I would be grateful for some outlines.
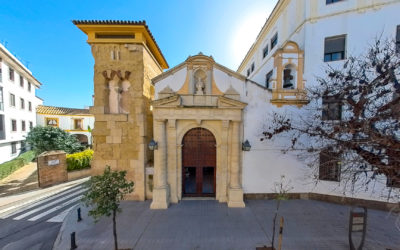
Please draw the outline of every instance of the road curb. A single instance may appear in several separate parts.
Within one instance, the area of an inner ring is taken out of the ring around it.
[[[75,211],[77,207],[81,205],[82,204],[77,204],[72,207],[74,208],[70,210],[65,217],[58,233],[57,236],[56,240],[54,241],[53,248],[51,249],[55,250],[57,249],[56,247],[62,242],[63,238],[62,238],[67,224],[71,215],[71,213]]]

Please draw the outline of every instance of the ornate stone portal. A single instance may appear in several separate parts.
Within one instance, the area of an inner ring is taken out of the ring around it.
[[[223,83],[226,87],[225,94],[219,89],[215,81],[214,72],[221,74],[228,80],[235,81],[239,84],[244,84],[244,77],[215,63],[212,58],[202,55],[191,57],[179,68],[174,68],[155,78],[153,82],[158,90],[158,98],[152,102],[154,123],[154,138],[158,143],[158,150],[155,150],[154,159],[154,182],[153,201],[151,205],[153,209],[167,208],[170,202],[175,203],[182,199],[184,195],[183,188],[183,179],[185,178],[182,163],[182,145],[185,134],[193,128],[204,128],[212,133],[216,141],[216,177],[215,198],[221,202],[227,202],[229,207],[244,207],[242,183],[241,151],[243,110],[246,104],[240,101],[240,94],[228,83]],[[178,74],[186,69],[186,80],[179,83],[169,81],[173,74]]]

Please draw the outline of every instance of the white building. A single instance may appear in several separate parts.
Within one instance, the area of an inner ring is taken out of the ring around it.
[[[0,163],[13,159],[21,153],[25,148],[25,137],[32,127],[36,126],[36,115],[35,111],[37,106],[42,104],[42,100],[35,95],[36,89],[40,88],[41,84],[24,65],[3,46],[0,43]]]
[[[37,118],[37,124],[40,126],[51,126],[58,127],[76,136],[81,143],[85,145],[92,145],[92,138],[90,130],[94,128],[94,116],[89,113],[89,109],[79,109],[59,107],[47,106],[41,105],[36,108]]]
[[[397,15],[400,11],[400,1],[386,0],[377,0],[371,1],[357,0],[279,0],[273,11],[262,28],[258,36],[239,67],[237,71],[246,76],[252,81],[263,87],[257,88],[250,83],[247,96],[244,101],[248,103],[245,114],[244,123],[244,137],[252,142],[253,147],[250,152],[245,152],[243,156],[243,188],[245,193],[273,193],[273,182],[279,181],[279,176],[284,175],[290,180],[294,188],[291,192],[304,193],[311,192],[320,194],[343,195],[344,184],[339,177],[328,180],[320,180],[317,185],[311,180],[312,175],[318,177],[318,173],[313,172],[294,156],[282,154],[275,142],[260,142],[260,129],[257,124],[265,123],[265,115],[274,110],[282,113],[304,106],[303,94],[305,86],[310,87],[317,83],[316,77],[325,75],[324,68],[329,64],[334,67],[340,66],[349,55],[356,56],[367,51],[368,47],[378,38],[387,39],[396,39],[400,45],[400,20]],[[368,199],[382,199],[387,192],[386,181],[382,180],[381,185],[377,184],[374,188],[369,188],[367,192],[359,192],[356,197]]]

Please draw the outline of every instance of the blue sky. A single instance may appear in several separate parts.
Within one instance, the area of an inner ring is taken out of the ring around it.
[[[212,55],[216,61],[235,71],[278,0],[253,0],[249,1],[237,0],[208,0],[196,1],[192,0],[158,1],[117,0],[111,1],[95,0],[67,1],[57,0],[39,1],[30,0],[18,1],[2,1],[0,11],[0,42],[5,43],[7,48],[27,65],[37,79],[43,83],[42,87],[36,94],[44,100],[45,105],[80,108],[91,105],[91,98],[93,91],[93,66],[94,62],[84,34],[72,24],[71,19],[82,19],[145,20],[171,68],[182,62],[190,55],[196,54],[200,51],[207,55]]]

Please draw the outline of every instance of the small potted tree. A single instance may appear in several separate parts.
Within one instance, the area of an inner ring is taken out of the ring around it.
[[[98,176],[92,176],[88,183],[88,191],[84,194],[83,200],[86,206],[90,206],[89,216],[92,216],[96,223],[102,215],[108,217],[112,215],[114,244],[114,249],[118,250],[117,230],[116,223],[116,216],[118,212],[121,212],[120,203],[124,199],[125,195],[131,193],[133,190],[134,183],[126,181],[126,171],[111,171],[110,166],[106,166],[103,174]]]

